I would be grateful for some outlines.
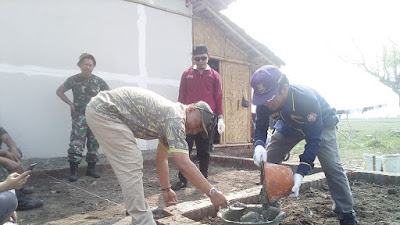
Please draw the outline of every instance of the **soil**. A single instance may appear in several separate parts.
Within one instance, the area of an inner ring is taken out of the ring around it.
[[[98,179],[84,176],[85,168],[80,167],[80,178],[76,183],[67,182],[68,169],[46,172],[39,170],[43,169],[66,167],[65,159],[51,161],[51,165],[47,163],[38,163],[39,171],[31,176],[27,185],[35,186],[35,191],[30,197],[34,199],[43,199],[44,207],[38,209],[18,212],[19,224],[97,224],[101,225],[112,224],[125,216],[125,209],[120,188],[112,169],[106,164],[100,165],[98,170],[102,176]],[[360,182],[351,182],[355,203],[355,209],[358,214],[359,224],[400,224],[400,208],[399,204],[400,194],[400,186],[382,186]],[[286,216],[280,223],[287,225],[338,224],[337,220],[331,209],[333,202],[326,187],[320,190],[312,189],[301,194],[299,198],[293,199],[282,199],[282,210],[286,212]],[[218,189],[225,193],[229,193],[253,187],[259,183],[260,178],[259,171],[251,169],[219,164],[211,162],[208,180]],[[156,167],[154,161],[147,161],[144,165],[144,175],[143,179],[146,199],[150,207],[163,207],[162,198],[156,172]],[[189,201],[207,198],[205,195],[189,184],[188,188],[177,192],[179,201]],[[170,175],[172,184],[177,181],[177,171],[173,162],[170,162]],[[216,225],[223,224],[219,218],[205,218],[200,223]],[[305,208],[311,210],[313,217],[305,213]],[[104,156],[100,162],[106,163]],[[25,164],[31,163],[28,159]],[[216,154],[225,154],[220,152]]]

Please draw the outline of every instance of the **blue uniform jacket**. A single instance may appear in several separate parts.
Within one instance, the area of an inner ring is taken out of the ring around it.
[[[278,121],[274,127],[283,135],[287,137],[298,131],[302,132],[304,134],[306,143],[304,152],[300,156],[300,164],[296,172],[307,176],[308,171],[314,167],[314,161],[320,147],[322,132],[323,128],[329,126],[336,125],[339,121],[336,115],[336,110],[330,106],[322,96],[313,89],[306,87],[294,85],[289,85],[288,93],[288,97],[282,109],[272,113],[265,105],[258,105],[256,109],[256,127],[254,137],[254,146],[261,145],[265,147],[265,143],[269,126],[269,118],[277,119]]]

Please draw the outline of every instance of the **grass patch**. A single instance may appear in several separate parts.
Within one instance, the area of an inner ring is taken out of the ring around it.
[[[363,158],[363,154],[400,154],[400,119],[341,119],[338,125],[337,135],[339,148],[339,153],[342,160],[361,159]],[[305,141],[302,141],[293,148],[293,152],[301,154],[304,150]]]

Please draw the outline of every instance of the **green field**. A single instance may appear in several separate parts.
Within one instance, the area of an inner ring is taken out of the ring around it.
[[[337,136],[338,140],[340,157],[343,162],[358,162],[358,164],[363,161],[363,154],[396,154],[400,153],[400,119],[341,119],[338,125]],[[297,145],[296,145],[292,152],[296,154],[301,154],[304,149],[304,141],[303,141]]]

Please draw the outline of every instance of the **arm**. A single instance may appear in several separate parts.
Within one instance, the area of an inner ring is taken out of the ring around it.
[[[316,157],[317,153],[320,148],[320,144],[322,140],[322,132],[323,128],[322,115],[319,108],[319,103],[317,102],[314,107],[310,107],[310,114],[315,115],[315,121],[310,121],[311,119],[306,118],[305,124],[302,130],[305,135],[305,139],[306,143],[304,152],[300,156],[300,163],[298,167],[297,172],[303,176],[307,175],[309,170],[314,167],[314,161]]]
[[[160,146],[162,145],[158,145],[157,150],[156,161],[157,169],[157,173],[160,185],[163,192],[164,204],[167,206],[174,204],[176,204],[178,200],[176,195],[174,191],[169,187],[171,187],[169,179],[168,155],[168,153],[165,149]]]
[[[24,172],[24,170],[19,162],[16,162],[10,159],[2,157],[0,157],[0,165],[2,165],[7,169],[12,172],[16,172],[20,173],[20,174]]]
[[[222,91],[222,87],[221,80],[219,74],[215,71],[214,70],[216,77],[214,84],[214,98],[216,106],[215,113],[216,114],[218,115],[218,120],[217,129],[219,134],[221,134],[223,133],[225,129],[225,125],[223,121],[223,107],[222,100],[223,96]]]
[[[9,175],[5,181],[1,182],[0,183],[0,192],[1,192],[9,190],[17,189],[19,188],[26,182],[30,175],[29,176],[30,171],[27,171],[21,174],[21,175],[17,173],[13,173]]]
[[[111,90],[111,89],[106,82],[102,79],[101,80],[101,85],[100,90],[102,91],[107,90]]]
[[[69,90],[70,89],[67,89],[64,85],[63,83],[57,90],[56,92],[57,96],[59,96],[61,100],[62,100],[67,104],[70,106],[71,112],[71,113],[75,112],[75,108],[73,102],[71,102],[67,96],[66,97],[65,92]]]
[[[187,179],[191,183],[197,188],[199,189],[209,197],[214,206],[218,206],[227,207],[227,201],[225,197],[222,193],[218,191],[215,195],[210,195],[210,191],[212,187],[210,183],[204,177],[195,165],[189,158],[188,154],[184,153],[177,152],[173,152],[172,155],[173,159],[179,170]]]
[[[267,147],[265,146],[269,124],[269,120],[270,114],[268,108],[262,105],[258,105],[256,109],[256,126],[254,136],[254,148],[258,145],[262,145],[263,147]]]
[[[215,73],[214,92],[214,97],[216,105],[216,108],[214,113],[218,115],[218,118],[223,118],[223,98],[222,85],[221,81],[220,76],[216,71],[214,71]]]
[[[19,155],[16,144],[15,143],[11,137],[8,133],[3,133],[0,138],[2,142],[4,142],[9,149],[11,154],[7,154],[7,152],[2,152],[5,153],[1,155],[1,156],[9,158],[15,161],[15,162],[19,162],[18,155]],[[5,154],[7,155],[4,155]]]
[[[185,104],[185,101],[186,85],[184,77],[185,77],[185,73],[182,74],[184,75],[182,75],[180,84],[179,91],[178,102]]]

